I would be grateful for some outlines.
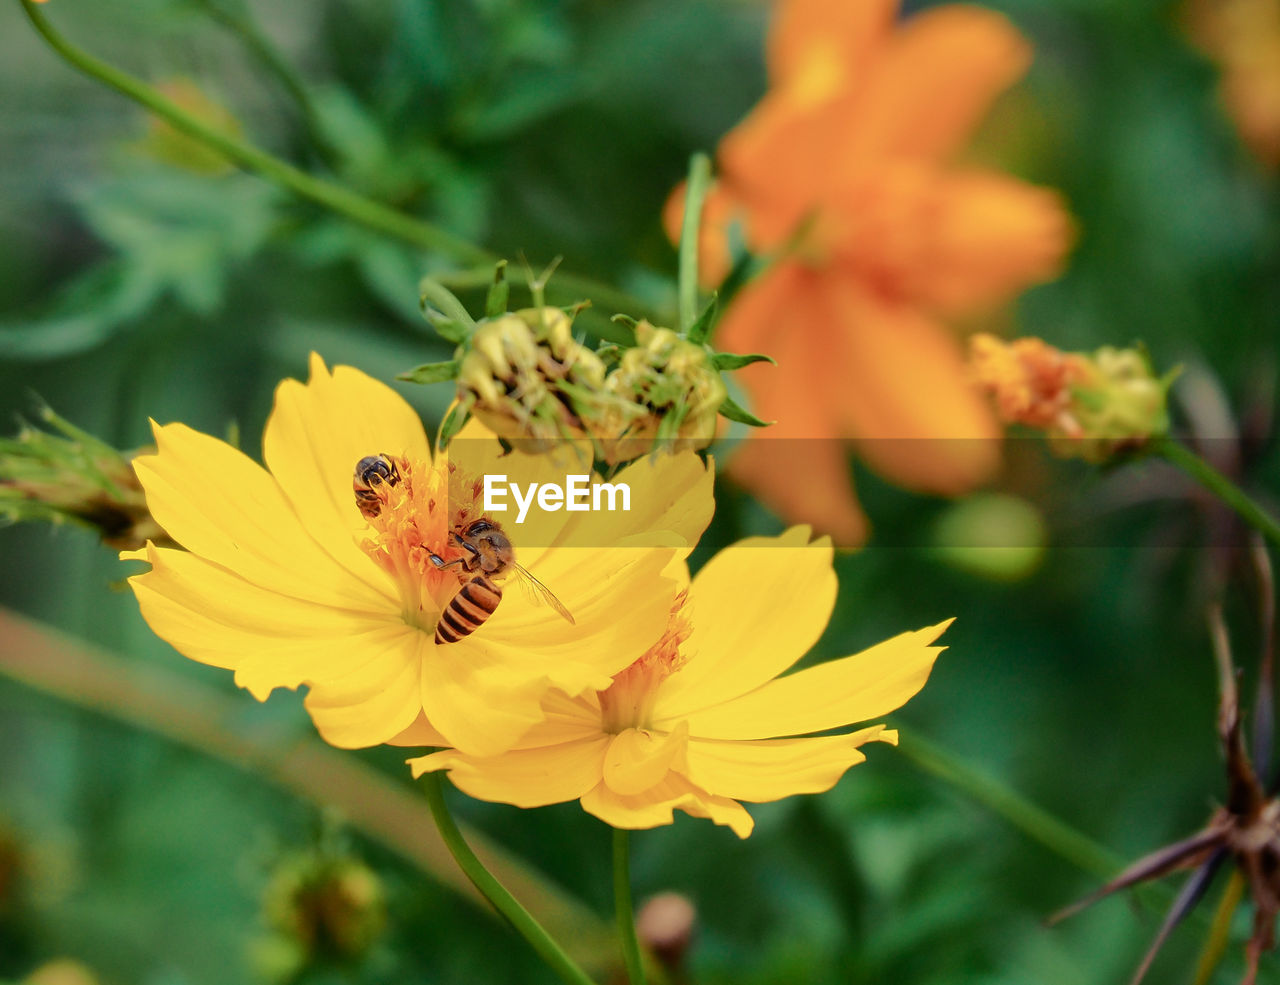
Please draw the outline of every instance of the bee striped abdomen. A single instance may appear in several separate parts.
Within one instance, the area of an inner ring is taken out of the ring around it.
[[[471,634],[493,615],[502,597],[502,589],[485,574],[476,574],[461,587],[443,611],[435,629],[435,642],[439,644],[454,643]]]

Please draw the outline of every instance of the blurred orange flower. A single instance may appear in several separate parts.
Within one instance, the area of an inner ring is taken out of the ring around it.
[[[942,6],[895,25],[896,0],[833,4],[820,0],[780,0],[767,49],[770,89],[752,112],[720,143],[718,179],[705,208],[700,267],[707,283],[719,283],[729,267],[729,238],[736,222],[753,253],[777,257],[732,303],[718,331],[720,349],[767,352],[779,366],[751,365],[739,374],[760,417],[778,422],[761,439],[746,443],[731,465],[733,473],[785,516],[815,523],[844,545],[863,541],[868,527],[854,496],[842,439],[851,438],[869,465],[902,486],[955,495],[987,479],[998,465],[998,427],[966,376],[963,348],[942,319],[1002,301],[1031,283],[1055,277],[1072,238],[1072,223],[1058,194],[994,172],[949,163],[998,94],[1022,75],[1031,61],[1030,46],[1002,16],[970,6]],[[669,232],[678,232],[684,193],[678,188],[665,213]]]
[[[1263,163],[1273,169],[1280,167],[1280,0],[1193,0],[1188,9],[1191,32],[1196,41],[1219,63],[1223,74],[1221,89],[1222,98],[1244,141]]]

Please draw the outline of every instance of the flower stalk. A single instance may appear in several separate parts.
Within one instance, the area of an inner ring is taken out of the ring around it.
[[[595,985],[591,978],[576,964],[533,917],[480,861],[467,843],[452,816],[444,799],[443,782],[439,775],[432,773],[424,777],[424,787],[428,804],[442,839],[460,868],[476,888],[530,945],[543,961],[568,985]]]
[[[622,945],[624,960],[630,985],[645,985],[645,974],[636,929],[631,890],[629,856],[629,833],[627,829],[614,828],[612,840],[615,908],[618,930]]]
[[[698,265],[701,220],[704,202],[711,180],[711,166],[709,156],[700,152],[691,157],[679,249],[678,288],[680,333],[687,335],[696,323],[698,315],[697,307],[699,278]]]
[[[1187,474],[1211,492],[1240,516],[1246,523],[1264,536],[1276,547],[1280,547],[1280,523],[1263,509],[1233,482],[1194,452],[1176,440],[1167,436],[1152,444],[1152,451]]]

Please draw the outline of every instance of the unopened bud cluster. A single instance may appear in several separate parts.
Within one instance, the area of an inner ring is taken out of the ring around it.
[[[717,414],[727,391],[705,348],[680,337],[676,332],[641,321],[635,326],[636,346],[625,348],[611,346],[595,352],[573,339],[571,320],[560,308],[542,307],[506,314],[478,325],[460,365],[458,383],[461,404],[503,438],[519,439],[524,449],[538,452],[564,440],[592,439],[600,457],[611,463],[629,461],[657,448],[677,450],[705,448],[715,437]]]
[[[292,980],[307,969],[355,964],[366,958],[383,937],[387,919],[386,895],[381,881],[371,869],[354,857],[325,848],[289,855],[278,864],[263,896],[263,916],[272,933],[255,947],[258,969],[274,980]]]
[[[96,530],[107,545],[121,549],[138,549],[148,541],[169,544],[167,536],[150,515],[142,489],[132,469],[133,454],[122,453],[71,424],[47,408],[42,408],[41,419],[62,434],[54,434],[25,425],[15,438],[0,440],[0,520],[19,521],[73,522]]]
[[[1063,352],[1034,337],[1005,342],[989,335],[976,335],[971,341],[971,363],[977,384],[991,397],[1002,420],[1044,430],[1055,453],[1099,463],[1122,451],[1133,449],[1168,431],[1167,392],[1175,374],[1156,377],[1144,352],[1106,346],[1092,353]]]

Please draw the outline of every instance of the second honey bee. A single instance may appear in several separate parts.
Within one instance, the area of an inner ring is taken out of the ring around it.
[[[395,486],[400,480],[399,472],[395,463],[388,455],[380,454],[363,457],[356,464],[353,477],[353,490],[357,505],[365,517],[371,519],[377,517],[381,510],[381,500],[375,488],[380,485]]]
[[[433,553],[430,560],[440,569],[457,566],[470,575],[444,609],[435,629],[436,644],[454,643],[471,634],[493,615],[502,597],[502,587],[495,579],[511,575],[520,583],[532,601],[549,605],[572,625],[575,621],[570,612],[551,591],[515,560],[514,547],[499,525],[481,517],[464,525],[450,534],[451,540],[464,551],[463,556],[448,562]]]

